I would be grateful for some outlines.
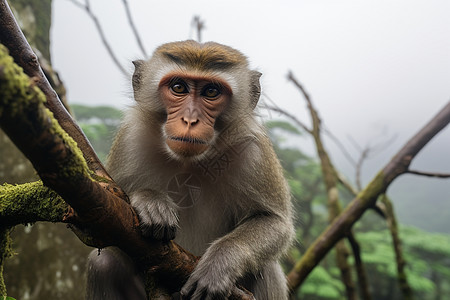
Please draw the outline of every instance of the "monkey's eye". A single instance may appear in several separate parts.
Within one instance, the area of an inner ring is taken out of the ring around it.
[[[218,97],[221,93],[220,88],[215,85],[214,85],[210,84],[212,85],[207,85],[203,90],[201,94],[203,96],[207,98],[214,99]]]
[[[179,94],[183,94],[188,93],[188,90],[186,85],[182,82],[178,82],[180,81],[176,82],[171,85],[170,84],[170,88],[174,93]]]

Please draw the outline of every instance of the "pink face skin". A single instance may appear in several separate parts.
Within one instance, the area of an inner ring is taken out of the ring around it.
[[[227,83],[221,79],[210,76],[191,75],[184,73],[175,73],[167,74],[160,82],[159,87],[161,98],[166,107],[167,115],[167,120],[165,124],[166,142],[169,148],[174,152],[179,155],[187,157],[198,155],[204,152],[209,146],[210,142],[214,136],[214,125],[217,118],[224,110],[231,98],[232,93],[231,89]]]

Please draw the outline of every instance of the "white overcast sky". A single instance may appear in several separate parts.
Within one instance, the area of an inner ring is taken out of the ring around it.
[[[408,139],[450,100],[450,0],[386,0],[368,1],[360,0],[334,1],[316,0],[246,1],[242,0],[212,1],[168,1],[128,0],[136,24],[149,54],[162,43],[195,37],[190,26],[194,15],[199,15],[206,24],[202,41],[215,41],[235,47],[248,56],[252,67],[262,72],[263,91],[284,108],[308,124],[305,104],[295,87],[286,80],[287,71],[291,69],[310,94],[326,126],[356,155],[347,137],[350,136],[364,147],[367,143],[378,144],[397,134],[396,141],[369,163],[364,179],[370,179]],[[124,78],[112,62],[100,40],[98,33],[86,13],[67,0],[53,0],[52,51],[53,64],[68,88],[68,95],[70,103],[105,104],[122,108],[132,103],[129,80]],[[91,0],[92,9],[98,17],[113,48],[123,65],[132,72],[131,60],[142,57],[129,27],[121,0]],[[448,127],[421,155],[414,163],[416,167],[432,171],[450,172],[450,130]],[[332,143],[328,141],[335,163],[352,178],[351,168]],[[312,146],[310,140],[301,137],[296,143]],[[272,113],[267,118],[277,119],[279,115]],[[450,195],[450,184],[446,184]]]

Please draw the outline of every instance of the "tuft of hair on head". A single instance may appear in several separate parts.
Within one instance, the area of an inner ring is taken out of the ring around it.
[[[201,43],[191,40],[175,42],[165,44],[156,49],[155,54],[160,54],[169,60],[179,65],[201,70],[227,70],[239,66],[248,67],[248,62],[246,56],[239,51],[228,46],[213,42]]]

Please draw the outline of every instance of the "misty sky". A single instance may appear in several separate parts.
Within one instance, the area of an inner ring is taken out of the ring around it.
[[[395,140],[367,164],[364,180],[370,179],[408,139],[450,100],[450,1],[416,0],[380,1],[260,1],[166,1],[128,0],[136,24],[149,55],[159,44],[196,37],[191,27],[192,16],[199,15],[207,26],[203,32],[203,41],[211,40],[235,47],[248,56],[252,67],[262,72],[263,91],[281,107],[295,114],[305,123],[309,122],[304,101],[294,86],[287,81],[286,74],[291,69],[310,94],[327,128],[345,144],[351,153],[356,156],[357,152],[349,140],[348,135],[361,146],[382,144],[395,136]],[[107,104],[122,108],[132,104],[130,83],[113,64],[100,40],[98,33],[86,13],[67,0],[53,0],[52,54],[53,64],[68,88],[68,95],[70,103]],[[123,65],[132,73],[132,60],[142,57],[129,27],[121,0],[94,0],[91,8],[97,15],[113,48]],[[414,163],[414,167],[429,171],[450,172],[450,129],[446,128],[423,152]],[[336,165],[352,179],[352,168],[332,142],[327,139],[327,145],[331,150]],[[431,181],[420,178],[419,184],[438,185],[444,195],[450,195],[450,181]],[[312,149],[311,140],[305,137],[292,141],[307,149]],[[260,111],[268,119],[279,119],[279,114]],[[420,197],[424,190],[407,191]]]

